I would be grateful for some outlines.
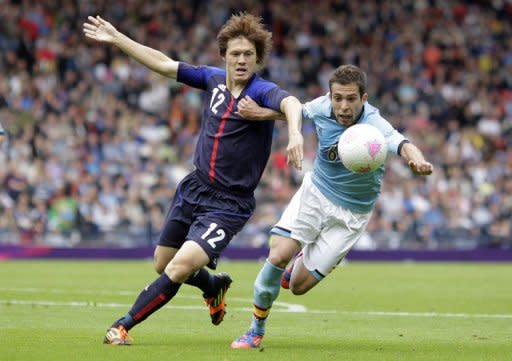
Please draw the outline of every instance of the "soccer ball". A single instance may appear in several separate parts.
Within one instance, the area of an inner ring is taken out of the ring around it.
[[[387,145],[383,134],[374,126],[367,124],[356,124],[347,128],[341,135],[338,142],[338,150],[339,156],[344,166],[351,171],[355,173],[371,173],[380,167],[385,161],[387,153]]]

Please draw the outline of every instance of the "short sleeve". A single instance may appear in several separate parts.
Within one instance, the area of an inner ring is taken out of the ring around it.
[[[264,107],[272,109],[277,111],[281,111],[281,104],[282,100],[291,95],[286,91],[280,88],[276,85],[272,83],[268,83],[267,86],[261,88],[260,105]]]
[[[388,149],[388,152],[395,153],[393,154],[398,154],[399,146],[406,138],[399,132],[385,119],[381,115],[376,115],[372,117],[369,123],[373,125],[379,129],[385,137]]]
[[[304,120],[314,121],[313,116],[312,102],[308,102],[304,104],[302,108],[302,115]]]
[[[207,89],[207,81],[212,71],[209,66],[194,66],[180,61],[177,76],[177,81],[198,89],[205,90]]]

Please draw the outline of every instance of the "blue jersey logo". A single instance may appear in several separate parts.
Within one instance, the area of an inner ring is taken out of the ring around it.
[[[327,157],[330,162],[335,162],[339,161],[338,147],[338,143],[335,143],[328,148],[326,154],[327,152]]]

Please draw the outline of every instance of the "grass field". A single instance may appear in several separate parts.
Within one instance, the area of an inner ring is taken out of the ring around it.
[[[220,262],[219,271],[229,271],[235,280],[227,296],[228,313],[223,323],[217,327],[210,324],[209,316],[197,289],[184,285],[175,299],[130,332],[136,341],[132,347],[114,347],[101,344],[106,329],[115,319],[126,312],[141,289],[156,277],[149,262],[79,261],[0,261],[0,360],[110,360],[216,360],[220,361],[249,360],[405,360],[409,361],[422,360],[512,360],[512,264],[452,263],[349,263],[336,271],[307,295],[298,297],[283,289],[269,319],[267,333],[261,350],[230,350],[229,343],[246,330],[249,323],[253,281],[261,264],[254,262]]]

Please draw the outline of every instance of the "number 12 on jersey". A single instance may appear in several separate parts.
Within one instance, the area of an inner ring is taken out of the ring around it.
[[[203,240],[207,240],[207,242],[212,248],[216,248],[216,242],[222,241],[225,237],[225,231],[217,227],[219,226],[215,223],[211,223],[209,227],[206,231],[201,237]],[[213,237],[209,238],[212,234],[214,232]]]
[[[210,107],[212,112],[216,115],[218,111],[218,107],[225,101],[226,97],[223,92],[218,92],[221,90],[218,88],[214,88],[210,103]],[[214,102],[215,99],[215,104]]]

